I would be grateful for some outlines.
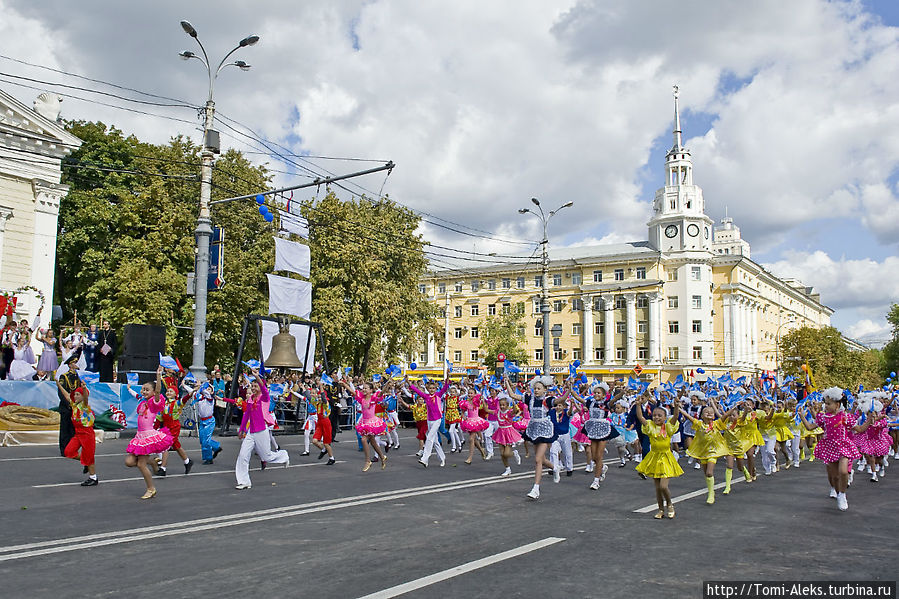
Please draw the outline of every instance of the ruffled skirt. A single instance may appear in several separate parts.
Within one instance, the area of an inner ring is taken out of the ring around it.
[[[847,438],[837,440],[824,438],[817,443],[814,448],[814,457],[826,463],[838,462],[842,457],[846,457],[851,461],[861,458],[861,454],[854,442]]]
[[[682,475],[683,471],[675,459],[670,449],[658,451],[653,448],[636,467],[637,471],[651,478],[670,478]]]
[[[888,432],[884,431],[872,436],[865,435],[865,437],[858,446],[860,452],[866,455],[877,457],[884,456],[888,454],[892,443],[892,439]]]
[[[504,445],[514,445],[522,441],[522,437],[512,426],[504,427],[500,426],[492,437],[494,443]]]
[[[172,445],[174,439],[168,428],[163,427],[159,429],[151,429],[142,431],[138,431],[134,438],[129,443],[125,452],[135,455],[149,455],[162,452],[168,450]]]
[[[38,361],[37,370],[44,372],[55,372],[59,367],[58,357],[55,350],[45,348],[42,353]]]
[[[635,430],[629,430],[624,427],[619,425],[614,426],[615,429],[623,439],[624,443],[627,444],[635,442],[638,440],[638,436]]]
[[[619,436],[618,430],[614,428],[608,420],[604,419],[589,419],[584,423],[583,430],[587,438],[591,441],[607,441]]]
[[[549,418],[542,418],[536,419],[532,418],[529,422],[525,432],[525,437],[533,443],[552,443],[558,438],[553,425]]]
[[[470,433],[474,433],[483,431],[490,427],[488,421],[478,416],[477,416],[467,418],[462,421],[460,426],[463,432]]]
[[[31,380],[34,376],[36,372],[33,365],[24,360],[15,359],[11,364],[9,370],[9,378],[12,380]]]
[[[370,418],[361,420],[356,424],[355,429],[360,435],[371,435],[375,436],[383,434],[386,430],[386,426],[383,420],[377,417]]]
[[[582,432],[582,427],[588,417],[583,413],[578,413],[571,418],[570,427],[574,431],[572,434],[572,440],[583,445],[586,445],[590,443],[590,439]]]

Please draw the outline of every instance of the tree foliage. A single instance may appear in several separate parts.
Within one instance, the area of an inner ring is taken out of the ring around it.
[[[416,232],[420,219],[409,210],[388,199],[372,200],[365,198],[342,200],[330,191],[322,200],[302,202],[301,212],[310,225],[311,277],[313,285],[313,318],[322,324],[327,340],[330,361],[335,364],[351,364],[356,372],[364,372],[372,365],[393,361],[401,354],[408,354],[422,342],[436,315],[436,309],[423,298],[418,289],[418,282],[427,265],[423,250],[425,242]]]
[[[892,304],[891,308],[887,315],[888,322],[892,325],[892,338],[883,348],[884,361],[883,374],[887,375],[891,372],[895,372],[899,371],[899,304]]]
[[[481,342],[481,351],[485,353],[485,363],[489,367],[496,363],[499,353],[504,354],[507,360],[522,364],[527,363],[528,357],[524,327],[524,304],[519,302],[509,312],[486,317],[479,322],[479,326],[483,331],[484,336]]]
[[[843,342],[841,333],[835,327],[814,328],[808,326],[791,331],[781,338],[780,349],[785,374],[802,378],[801,366],[807,362],[810,366],[818,389],[834,386],[846,388],[853,388],[860,384],[869,389],[883,384],[883,353],[877,350],[870,350],[863,352],[850,351]]]

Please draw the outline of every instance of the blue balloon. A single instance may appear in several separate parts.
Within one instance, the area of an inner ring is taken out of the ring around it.
[[[258,209],[259,213],[264,216],[269,213],[269,210],[267,206],[263,205],[260,205]]]
[[[410,363],[409,365],[409,369],[413,371],[417,369],[417,364],[415,363]]]
[[[262,216],[264,216],[264,220],[267,222],[272,222],[274,218],[273,214],[267,212]]]
[[[536,376],[540,376],[541,374],[541,370],[539,369],[535,369],[535,374]]]
[[[698,368],[697,367],[696,372],[700,374],[704,374],[705,372],[703,368]]]
[[[265,200],[264,195],[260,194],[256,196],[256,202],[261,205],[264,204]]]
[[[894,371],[892,372],[890,372],[890,378],[895,378],[896,376],[896,372]]]

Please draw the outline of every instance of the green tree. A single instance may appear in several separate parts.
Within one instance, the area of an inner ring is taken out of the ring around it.
[[[311,279],[313,286],[313,319],[321,323],[326,336],[330,362],[337,364],[351,364],[357,372],[365,372],[369,367],[392,361],[421,342],[436,318],[436,308],[429,304],[418,291],[418,283],[428,264],[423,252],[425,242],[416,232],[420,219],[409,210],[388,199],[373,201],[366,198],[343,200],[330,191],[320,202],[312,200],[301,203],[301,212],[310,224]]]
[[[887,315],[887,319],[892,326],[892,339],[883,347],[884,362],[882,374],[886,377],[891,372],[899,372],[899,304],[892,304],[891,308]],[[899,381],[894,381],[894,384],[899,383]]]
[[[783,361],[785,374],[804,377],[801,366],[808,363],[811,368],[816,385],[820,389],[832,386],[853,388],[860,384],[870,388],[882,384],[883,354],[879,351],[853,352],[847,349],[838,330],[833,327],[816,328],[803,327],[786,333],[781,339],[780,350]]]
[[[481,342],[481,349],[485,354],[485,362],[489,367],[496,363],[499,353],[505,354],[506,359],[521,364],[527,364],[528,358],[524,328],[524,303],[518,302],[510,312],[486,317],[479,321],[479,326],[483,331],[484,338]]]

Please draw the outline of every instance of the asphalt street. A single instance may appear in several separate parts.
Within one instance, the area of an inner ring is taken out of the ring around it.
[[[580,468],[557,484],[545,475],[537,503],[524,498],[533,483],[533,462],[524,461],[507,480],[498,476],[503,467],[497,458],[464,465],[464,455],[449,454],[445,469],[434,456],[427,470],[417,464],[412,430],[403,431],[401,449],[390,452],[386,471],[376,465],[366,474],[353,437],[344,433],[335,446],[338,464],[328,467],[314,455],[301,458],[302,436],[279,436],[278,440],[291,454],[290,468],[272,466],[261,473],[254,458],[251,490],[236,491],[233,468],[238,442],[234,437],[220,439],[225,450],[212,466],[200,465],[197,438],[182,439],[197,464],[191,474],[157,479],[158,497],[140,502],[144,487],[137,470],[123,467],[124,439],[98,444],[97,470],[102,483],[94,488],[81,488],[81,466],[46,447],[0,448],[0,510],[4,543],[0,555],[0,575],[4,598],[111,597],[318,597],[701,597],[703,580],[896,580],[899,519],[896,503],[899,469],[875,484],[860,474],[849,491],[850,511],[840,513],[830,497],[823,465],[816,462],[734,486],[731,496],[718,495],[715,506],[706,506],[702,473],[691,469],[670,484],[675,498],[703,490],[678,502],[676,519],[655,521],[653,483],[638,479],[632,465],[619,469],[615,461],[599,491],[587,490],[592,478]],[[174,454],[168,470],[173,474],[184,470]]]

